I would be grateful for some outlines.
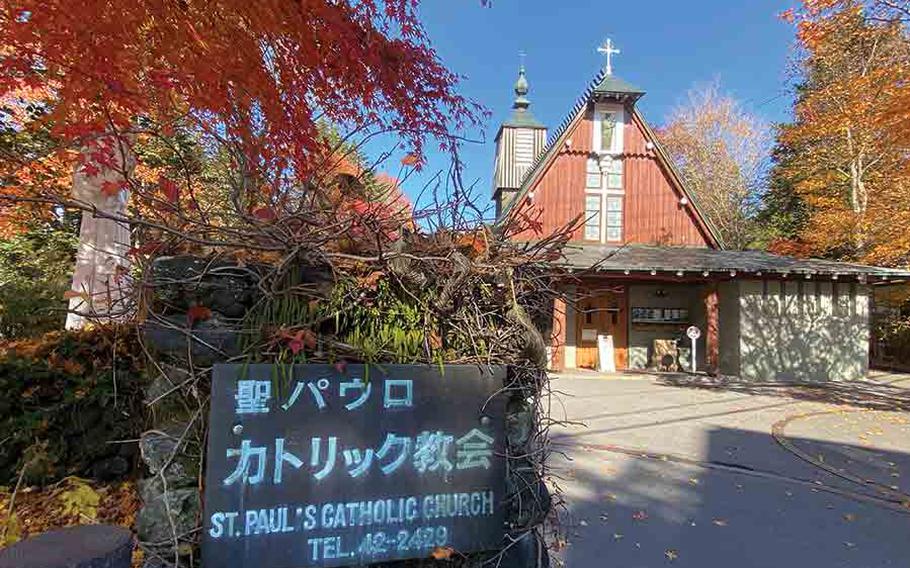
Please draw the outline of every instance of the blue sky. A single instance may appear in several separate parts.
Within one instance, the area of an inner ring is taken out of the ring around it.
[[[420,11],[430,39],[448,69],[465,76],[460,92],[486,106],[493,114],[484,130],[485,144],[467,144],[461,153],[466,165],[465,184],[477,180],[485,195],[489,195],[494,148],[493,142],[498,126],[510,110],[520,51],[525,51],[533,113],[552,130],[556,128],[586,85],[603,64],[603,58],[595,49],[608,35],[622,52],[614,60],[614,73],[648,92],[638,104],[651,124],[658,126],[692,86],[718,78],[722,89],[745,103],[746,107],[773,122],[788,120],[791,102],[787,72],[793,44],[793,29],[777,17],[794,2],[779,0],[715,0],[611,2],[587,0],[493,0],[492,8],[481,7],[480,0],[424,0]],[[449,162],[441,156],[430,156],[428,173],[443,167]],[[419,191],[420,179],[411,179],[404,186],[412,197]]]

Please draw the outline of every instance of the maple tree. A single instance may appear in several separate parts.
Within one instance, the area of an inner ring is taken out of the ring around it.
[[[48,128],[39,121],[52,95],[45,89],[22,88],[10,91],[0,97],[0,185],[4,194],[11,196],[26,197],[46,192],[65,193],[71,183],[73,164],[72,156],[56,151],[56,146]],[[34,203],[9,201],[0,201],[0,238],[11,238],[27,230],[36,224],[53,222],[56,218],[51,207]]]
[[[338,183],[335,165],[368,138],[393,133],[409,168],[419,167],[430,140],[454,153],[461,132],[478,124],[485,111],[456,92],[458,77],[444,67],[429,44],[417,16],[418,3],[413,0],[318,1],[297,3],[269,0],[252,4],[238,0],[163,2],[130,0],[116,5],[96,0],[1,0],[0,5],[0,101],[30,88],[50,94],[40,114],[16,126],[17,131],[45,129],[55,149],[41,157],[70,166],[76,161],[90,177],[105,169],[118,171],[123,181],[106,182],[100,190],[109,195],[128,188],[131,196],[129,219],[120,220],[149,230],[144,240],[188,235],[197,244],[227,243],[268,250],[281,248],[300,231],[313,231],[319,224],[302,222],[301,212],[319,202],[323,231],[341,232],[325,199],[327,186]],[[4,192],[7,203],[55,203],[86,208],[60,185],[43,183],[27,192]],[[17,179],[32,179],[40,165],[38,158],[23,157]],[[280,218],[293,220],[281,234],[263,235],[263,226]],[[119,165],[116,154],[125,148],[136,160],[135,169]],[[368,168],[363,168],[363,187],[374,186]],[[352,195],[347,201],[355,204],[362,196]]]
[[[735,99],[720,92],[719,85],[715,82],[690,90],[687,101],[673,110],[666,124],[658,133],[660,140],[710,220],[718,230],[725,245],[730,248],[741,249],[751,244],[755,234],[754,218],[763,187],[771,129],[762,120],[743,109]]]
[[[802,218],[784,228],[779,239],[770,246],[776,252],[791,252],[898,266],[910,262],[910,236],[905,229],[910,223],[910,169],[907,158],[910,145],[910,45],[898,2],[861,3],[855,0],[805,0],[799,10],[785,12],[784,17],[796,25],[802,75],[794,110],[795,122],[781,127],[769,207],[800,207]]]

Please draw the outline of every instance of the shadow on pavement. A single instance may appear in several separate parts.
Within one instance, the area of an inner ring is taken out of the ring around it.
[[[829,381],[814,383],[776,382],[754,382],[726,376],[715,377],[699,375],[671,374],[659,376],[656,380],[658,384],[675,387],[685,387],[770,396],[783,396],[806,401],[848,405],[879,410],[904,411],[910,410],[910,389],[897,387],[888,384],[869,381]]]
[[[862,487],[814,468],[768,442],[768,434],[729,428],[709,429],[701,464],[657,458],[643,459],[571,441],[568,450],[569,460],[553,455],[555,473],[561,477],[569,512],[563,526],[568,542],[558,555],[568,568],[613,567],[630,568],[668,566],[700,568],[837,567],[868,568],[909,566],[910,558],[910,508],[877,500],[881,495],[872,487]],[[839,455],[863,455],[863,467],[879,467],[871,462],[881,461],[890,470],[910,471],[910,454],[876,450],[840,444]],[[815,447],[823,441],[802,438],[790,438],[802,447]],[[741,454],[749,454],[748,464],[738,471],[730,465],[740,463]]]

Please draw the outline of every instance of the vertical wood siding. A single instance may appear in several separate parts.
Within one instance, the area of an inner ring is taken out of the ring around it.
[[[695,246],[707,247],[711,241],[702,229],[691,204],[683,206],[679,202],[683,196],[671,181],[670,173],[659,160],[655,151],[646,149],[647,139],[641,125],[634,118],[625,128],[624,184],[626,195],[625,238],[628,243]]]
[[[517,189],[534,160],[545,146],[546,129],[539,129],[503,127],[497,141],[497,154],[495,163],[494,182],[494,188],[500,188]]]
[[[558,230],[584,212],[584,192],[587,158],[592,149],[593,123],[591,110],[567,133],[572,142],[568,149],[564,144],[550,164],[543,164],[544,169],[529,193],[530,199],[526,198],[518,211],[527,214],[530,219],[540,222],[542,226],[539,232],[527,230],[516,236],[520,239],[535,239]],[[573,234],[572,240],[581,240],[583,236],[583,227],[579,227]]]
[[[660,162],[656,152],[648,149],[645,131],[632,113],[627,113],[628,118],[624,128],[623,181],[625,193],[623,208],[623,244],[649,244],[710,247],[711,240],[699,222],[692,206],[679,204],[682,196],[673,183],[670,173]],[[549,165],[545,165],[530,192],[519,210],[542,224],[539,231],[526,230],[516,237],[520,239],[535,239],[558,230],[584,212],[586,162],[593,149],[593,111],[589,108],[568,134],[571,143],[570,147],[563,146]],[[583,241],[583,227],[579,227],[572,235],[572,241]]]

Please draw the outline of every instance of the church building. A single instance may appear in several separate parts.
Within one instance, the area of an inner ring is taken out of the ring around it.
[[[512,238],[534,241],[576,222],[562,261],[553,264],[560,275],[566,298],[555,302],[550,329],[550,365],[553,369],[594,368],[607,371],[631,369],[692,370],[693,358],[697,370],[759,380],[846,380],[864,377],[868,371],[871,287],[910,278],[910,272],[827,260],[790,258],[757,251],[727,251],[636,105],[645,92],[612,74],[611,56],[617,52],[609,41],[602,49],[608,62],[586,87],[561,124],[551,132],[532,115],[525,66],[520,67],[512,112],[497,133],[493,191],[498,227],[523,226]]]

